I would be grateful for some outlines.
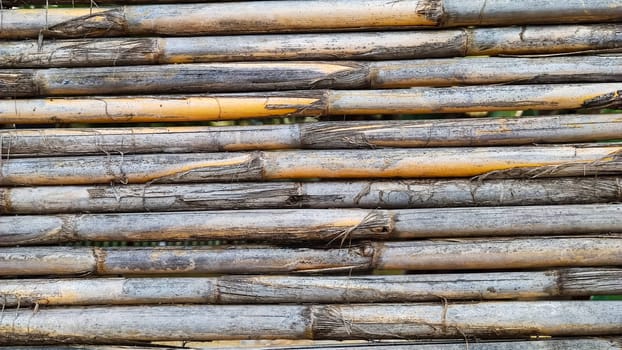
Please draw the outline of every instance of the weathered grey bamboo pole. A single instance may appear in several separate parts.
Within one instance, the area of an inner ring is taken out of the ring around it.
[[[524,179],[513,179],[473,181],[466,179],[437,179],[386,181],[326,182],[269,182],[194,184],[171,185],[161,184],[135,185],[49,186],[0,188],[0,214],[45,214],[86,212],[91,213],[106,212],[183,211],[223,209],[326,208],[414,208],[527,205],[574,204],[622,202],[622,178],[599,176],[580,178]]]
[[[382,342],[374,341],[358,341],[350,340],[346,345],[341,341],[335,341],[334,345],[326,341],[292,340],[288,341],[287,345],[283,345],[283,340],[277,340],[276,345],[267,345],[264,341],[257,341],[258,347],[254,347],[255,350],[338,350],[375,349],[379,347],[390,350],[464,350],[467,343],[470,350],[544,350],[565,349],[588,350],[598,349],[603,350],[619,350],[622,343],[621,338],[558,338],[554,339],[523,340],[505,341],[493,341],[479,339],[475,342],[462,340],[444,340],[390,341],[386,340]],[[0,347],[4,350],[125,350],[128,347],[118,346],[76,345],[55,346],[51,344],[44,347],[36,346],[22,346]],[[216,342],[210,342],[209,344],[180,342],[184,344],[184,349],[191,350],[206,350],[214,348]],[[178,350],[179,347],[171,348],[159,346],[155,347],[143,347],[131,346],[135,350]],[[249,341],[245,341],[243,347],[226,347],[230,350],[248,350]]]
[[[279,32],[332,31],[381,28],[442,27],[481,25],[543,24],[598,22],[616,22],[622,19],[622,7],[617,0],[604,0],[592,1],[588,4],[579,0],[571,0],[559,3],[531,0],[518,3],[507,0],[481,0],[466,2],[459,0],[410,0],[391,3],[381,0],[308,0],[304,1],[254,1],[226,3],[121,6],[105,8],[57,8],[29,10],[24,9],[3,11],[3,30],[0,34],[1,39],[48,37],[88,37],[118,35],[192,35]]]
[[[107,38],[71,39],[50,41],[26,40],[0,42],[0,67],[23,68],[137,65],[269,60],[335,60],[340,59],[363,60],[382,60],[489,55],[548,54],[583,52],[606,52],[620,50],[622,45],[621,26],[617,24],[597,24],[593,25],[571,25],[483,28],[467,28],[432,31],[361,32],[355,33],[258,35],[194,37]]]
[[[500,119],[496,118],[473,118],[428,120],[325,122],[251,126],[187,127],[98,128],[0,129],[0,153],[6,158],[26,157],[101,154],[180,153],[283,149],[343,149],[356,148],[466,146],[518,145],[548,143],[562,143],[603,141],[619,139],[622,134],[622,114],[592,114],[588,115],[565,115]]]
[[[324,273],[366,271],[374,269],[435,270],[511,269],[561,267],[590,267],[622,265],[622,235],[605,235],[603,236],[568,237],[498,238],[475,239],[425,240],[410,242],[371,242],[345,248],[325,249],[258,247],[163,247],[156,248],[32,247],[6,248],[0,249],[0,275],[8,276],[65,275],[162,275],[241,274]]]
[[[4,280],[0,286],[0,302],[5,308],[24,307],[35,305],[107,305],[200,303],[221,304],[318,303],[412,302],[450,300],[476,300],[523,299],[620,294],[622,290],[622,269],[610,268],[591,269],[587,268],[524,272],[507,272],[444,274],[324,277],[304,276],[231,276],[200,278],[109,278],[83,279],[28,279]]]
[[[412,178],[485,176],[479,179],[495,177],[520,178],[582,176],[620,174],[622,170],[622,144],[599,144],[504,147],[478,147],[358,150],[312,150],[265,152],[239,152],[166,154],[89,156],[33,158],[20,158],[4,160],[0,164],[0,185],[69,185],[123,183],[154,183],[213,182],[274,180],[320,178],[328,179],[345,178]]]
[[[416,86],[448,86],[466,84],[543,83],[619,82],[622,78],[622,57],[594,57],[499,58],[467,58],[372,62],[261,62],[185,64],[116,67],[25,69],[0,70],[0,97],[76,96],[80,95],[182,93],[276,91],[283,90],[330,88],[334,89],[391,88],[406,88]]]
[[[620,104],[621,83],[597,84],[552,84],[530,85],[505,85],[438,88],[424,87],[405,89],[367,90],[319,90],[200,95],[176,95],[32,99],[0,100],[0,123],[25,124],[50,123],[109,123],[198,121],[297,116],[350,115],[441,113],[453,113],[526,109],[552,110],[585,108],[592,109],[614,107]]]
[[[340,244],[364,238],[385,239],[441,238],[479,236],[555,235],[574,234],[606,234],[612,232],[622,232],[622,204],[592,204],[586,205],[459,208],[407,209],[397,210],[337,209],[240,210],[230,211],[163,212],[149,213],[52,215],[46,216],[0,216],[0,246],[35,245],[87,241],[174,241],[197,240],[236,240],[290,242],[319,241]]]
[[[391,339],[476,337],[497,338],[538,335],[566,336],[599,335],[616,335],[622,331],[622,302],[573,301],[569,302],[551,301],[515,302],[487,302],[460,304],[445,303],[406,304],[312,305],[220,305],[89,307],[41,309],[36,313],[27,309],[11,312],[12,316],[0,319],[0,343],[9,344],[65,343],[69,342],[100,343],[118,343],[139,341],[249,339]]]

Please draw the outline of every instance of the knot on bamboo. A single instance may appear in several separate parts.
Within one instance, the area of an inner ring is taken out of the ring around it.
[[[120,34],[126,32],[127,24],[125,18],[123,8],[116,8],[100,12],[92,13],[86,15],[77,17],[70,20],[53,25],[41,31],[41,35],[47,35],[57,37],[94,37],[99,36]]]
[[[424,17],[428,21],[437,23],[438,25],[442,24],[445,13],[443,4],[443,0],[420,0],[417,4],[415,11],[416,14]]]

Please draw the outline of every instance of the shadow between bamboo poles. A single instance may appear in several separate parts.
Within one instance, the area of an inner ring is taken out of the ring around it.
[[[280,32],[330,31],[391,28],[432,27],[446,27],[480,25],[551,24],[559,23],[614,22],[622,20],[622,7],[617,0],[605,0],[593,1],[588,4],[579,0],[571,0],[560,3],[531,0],[517,3],[505,0],[479,0],[466,3],[461,0],[412,0],[389,3],[383,0],[313,0],[304,2],[304,11],[300,11],[301,4],[297,1],[254,1],[226,3],[120,6],[104,8],[79,8],[17,9],[4,12],[1,39],[37,38],[41,34],[45,37],[89,37],[127,35],[169,35],[176,36],[193,35]]]
[[[348,273],[378,269],[421,270],[487,270],[562,267],[587,267],[614,266],[622,264],[622,239],[620,235],[602,235],[598,236],[570,237],[498,238],[474,239],[426,240],[410,242],[370,242],[344,248],[326,249],[266,247],[162,247],[154,248],[30,247],[8,248],[0,249],[0,274],[5,276],[78,275],[173,275],[182,276],[206,274],[276,274],[291,273],[306,274],[329,273]]]
[[[188,64],[112,67],[75,68],[23,69],[0,70],[0,97],[26,97],[141,94],[176,93],[237,92],[321,89],[366,89],[405,88],[417,86],[451,86],[469,84],[509,84],[616,82],[622,81],[622,56],[511,58],[490,57],[371,62],[257,62]],[[374,91],[368,96],[373,99]]]
[[[595,24],[588,25],[528,26],[524,27],[470,28],[430,31],[334,33],[328,34],[302,34],[184,37],[145,37],[69,39],[49,41],[27,40],[0,42],[0,67],[13,68],[27,68],[169,64],[237,61],[282,60],[392,60],[403,59],[493,55],[549,54],[616,51],[622,47],[621,24]]]
[[[178,278],[107,278],[85,279],[33,279],[3,280],[0,286],[0,300],[6,308],[52,305],[126,305],[198,303],[219,304],[321,303],[409,302],[449,300],[484,300],[523,299],[601,295],[610,295],[622,293],[622,269],[610,268],[579,268],[524,272],[505,272],[446,274],[323,277],[307,276],[237,276]]]
[[[426,120],[323,122],[271,125],[200,127],[79,128],[21,129],[0,129],[0,154],[6,158],[101,154],[181,153],[285,149],[334,149],[412,147],[523,145],[547,143],[565,143],[615,140],[622,135],[622,114],[593,114],[589,115],[566,115],[501,119],[490,118]]]
[[[198,153],[170,154],[87,156],[35,158],[21,158],[5,160],[0,164],[0,185],[51,185],[167,183],[252,181],[321,178],[327,179],[350,178],[419,178],[442,177],[467,177],[480,176],[475,180],[480,181],[489,178],[522,178],[615,175],[621,173],[621,158],[622,146],[617,144],[573,145],[504,147],[440,148],[356,150],[343,150],[259,152]]]
[[[622,177],[597,176],[581,178],[510,179],[474,181],[467,179],[433,179],[392,181],[300,182],[266,182],[169,185],[163,184],[129,185],[9,187],[0,188],[0,214],[35,214],[121,212],[159,212],[174,211],[302,208],[322,209],[335,208],[399,209],[416,208],[490,206],[505,206],[581,204],[622,202]]]
[[[622,205],[614,204],[586,205],[461,208],[406,209],[398,210],[336,209],[245,210],[225,211],[169,212],[112,214],[88,214],[36,216],[0,216],[0,246],[35,245],[87,241],[93,242],[126,241],[173,241],[208,240],[294,242],[318,241],[341,246],[362,239],[405,239],[492,236],[606,234],[612,232],[622,232]]]
[[[244,93],[234,94],[99,97],[31,99],[0,100],[0,123],[27,124],[50,123],[108,123],[205,121],[276,117],[342,115],[409,114],[432,113],[461,113],[465,112],[537,109],[542,110],[614,108],[620,104],[622,84],[611,83],[607,84],[562,84],[479,86],[444,88],[433,88],[425,87],[405,89],[371,90],[324,90]]]
[[[569,336],[592,335],[616,335],[622,331],[622,302],[618,301],[540,301],[522,302],[505,302],[454,303],[327,305],[219,305],[84,307],[40,309],[36,314],[27,309],[11,312],[14,317],[4,317],[0,323],[0,343],[13,344],[62,343],[67,342],[112,343],[144,341],[267,339],[393,339],[479,337],[484,338],[524,337],[535,335]]]

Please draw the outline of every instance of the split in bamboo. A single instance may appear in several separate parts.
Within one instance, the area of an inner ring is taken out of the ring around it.
[[[372,62],[258,62],[185,64],[113,67],[29,69],[10,69],[0,70],[0,97],[26,97],[142,94],[179,93],[240,92],[321,89],[407,88],[417,86],[444,86],[511,83],[515,84],[617,82],[622,81],[622,57],[593,56],[589,57],[557,57],[529,58],[491,57]]]
[[[562,338],[548,339],[544,337],[536,340],[521,340],[507,341],[475,339],[472,343],[469,339],[445,340],[422,340],[412,341],[402,340],[366,341],[360,340],[338,341],[286,340],[279,339],[267,344],[265,340],[256,340],[257,347],[252,348],[258,350],[349,350],[370,349],[403,350],[464,350],[467,343],[470,350],[543,350],[562,349],[585,350],[619,350],[622,345],[622,338],[597,338],[593,337],[585,338]],[[234,341],[191,342],[179,341],[179,346],[174,342],[166,342],[167,346],[178,346],[169,348],[164,346],[146,347],[131,346],[133,350],[179,350],[182,345],[185,350],[208,350],[218,346],[231,350],[248,350],[251,342],[244,340],[243,347],[231,347]],[[92,345],[70,345],[60,346],[49,345],[45,346],[28,346],[4,347],[0,349],[11,350],[124,350],[128,347]]]
[[[323,277],[311,276],[229,276],[202,278],[108,278],[86,279],[33,279],[3,280],[0,286],[0,300],[5,308],[26,307],[37,305],[121,305],[201,303],[214,304],[329,303],[412,302],[447,300],[478,300],[523,299],[622,294],[622,269],[610,268],[593,269],[581,268],[523,272],[505,272],[446,274]]]
[[[405,209],[399,210],[338,209],[301,209],[169,212],[110,214],[78,214],[22,216],[0,216],[0,246],[35,245],[87,241],[177,241],[200,240],[228,240],[290,242],[316,241],[341,244],[367,238],[376,240],[389,239],[445,238],[456,237],[538,235],[605,234],[612,232],[622,232],[622,204],[593,204],[583,205],[458,208]]]
[[[0,42],[0,67],[13,68],[27,68],[136,65],[272,60],[385,60],[451,57],[463,56],[545,54],[617,52],[622,48],[622,26],[618,24],[596,24],[592,25],[574,25],[480,28],[467,28],[431,31],[337,33],[323,34],[255,35],[195,37],[145,37],[68,39],[51,41],[25,40]],[[514,67],[506,66],[504,70]]]
[[[384,0],[306,0],[303,5],[298,1],[255,1],[220,3],[122,6],[102,8],[74,8],[16,9],[4,11],[0,39],[13,39],[45,37],[90,37],[128,35],[157,35],[172,36],[278,32],[333,31],[390,28],[435,27],[447,27],[481,25],[497,25],[614,22],[622,20],[622,6],[618,0],[602,0],[587,2],[579,0],[569,0],[562,2],[544,2],[537,0],[516,2],[505,0],[404,0],[396,2],[388,2]]]
[[[614,335],[622,333],[622,301],[535,301],[531,302],[509,301],[504,302],[397,304],[319,305],[224,305],[81,307],[40,309],[37,313],[27,309],[11,312],[11,317],[0,318],[0,344],[24,344],[77,342],[86,343],[116,343],[146,341],[266,339],[392,339],[476,337],[481,338],[511,338],[541,335],[556,336]]]
[[[480,176],[478,181],[488,178],[521,178],[616,175],[622,173],[622,145],[611,143],[597,144],[504,147],[478,147],[354,150],[311,150],[264,152],[233,152],[166,154],[86,156],[7,159],[0,162],[0,185],[57,185],[167,183],[253,181],[322,178],[326,179],[349,178],[402,178],[467,177]]]
[[[106,128],[0,129],[0,154],[6,158],[100,154],[181,153],[283,149],[348,149],[352,148],[423,147],[496,146],[605,141],[619,139],[622,134],[622,114],[602,114],[580,115],[565,115],[500,119],[493,118],[425,120],[332,122],[324,122],[252,126]]]
[[[415,208],[528,205],[581,204],[622,202],[622,177],[599,177],[535,179],[487,179],[480,181],[465,179],[433,179],[390,181],[320,182],[257,182],[168,185],[164,184],[130,185],[8,187],[0,188],[0,214],[35,214],[121,212],[153,212],[211,210],[299,208],[325,209],[332,208],[402,209]]]
[[[149,248],[37,247],[4,248],[0,250],[0,276],[77,275],[164,275],[243,274],[323,273],[347,273],[377,269],[424,270],[456,270],[542,268],[557,267],[597,267],[622,265],[622,235],[602,235],[600,236],[568,237],[496,238],[477,239],[423,240],[411,242],[368,242],[346,248],[322,249],[270,247],[167,247]]]
[[[424,87],[405,89],[367,90],[319,90],[200,95],[177,95],[65,98],[0,100],[0,123],[23,124],[52,123],[120,123],[143,122],[178,122],[298,116],[353,115],[440,113],[461,113],[465,112],[537,109],[543,110],[615,108],[621,104],[622,83],[603,83],[599,84],[557,84],[480,86],[441,88]]]

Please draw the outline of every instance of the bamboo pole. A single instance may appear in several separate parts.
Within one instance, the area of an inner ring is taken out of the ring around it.
[[[0,129],[0,153],[7,158],[42,156],[54,156],[100,154],[181,153],[284,149],[330,149],[408,147],[523,145],[546,143],[563,143],[617,140],[622,134],[622,114],[606,114],[574,115],[565,115],[515,118],[491,118],[426,120],[326,122],[252,126],[99,128]]]
[[[19,9],[3,11],[3,30],[0,34],[0,39],[35,38],[41,35],[48,37],[91,37],[117,35],[169,35],[173,36],[276,32],[334,31],[389,28],[434,27],[448,27],[478,25],[494,25],[617,22],[622,18],[622,8],[617,0],[604,0],[592,1],[588,4],[579,0],[571,0],[559,3],[531,0],[518,3],[507,0],[479,0],[466,3],[461,0],[411,0],[388,3],[383,0],[309,0],[303,1],[252,1],[225,3],[121,6],[102,8],[73,8]]]
[[[323,303],[407,302],[450,300],[484,300],[523,299],[622,294],[622,269],[610,268],[591,269],[587,268],[578,268],[525,272],[503,272],[479,273],[403,275],[323,277],[309,276],[230,276],[199,278],[105,278],[83,279],[28,279],[4,280],[0,288],[0,301],[5,308],[26,307],[34,305],[127,305],[195,303],[220,304]]]
[[[622,145],[617,144],[570,145],[505,147],[437,148],[360,150],[311,150],[268,152],[236,152],[167,154],[88,156],[4,159],[0,165],[0,185],[57,185],[167,183],[253,181],[322,178],[326,179],[349,178],[418,178],[441,177],[467,177],[480,176],[479,181],[488,178],[523,178],[610,175],[620,174]]]
[[[0,216],[0,246],[53,244],[86,241],[175,241],[198,240],[229,240],[291,242],[317,241],[340,244],[365,238],[378,239],[406,239],[487,236],[550,235],[585,234],[606,234],[612,232],[622,232],[622,222],[619,218],[622,206],[617,204],[593,204],[587,205],[454,208],[409,209],[393,210],[341,209],[238,210],[232,211],[160,212],[150,213],[50,215],[46,216]]]
[[[332,208],[365,208],[369,209],[388,208],[415,208],[528,205],[609,203],[622,201],[622,178],[599,176],[580,178],[524,179],[513,179],[473,181],[468,179],[437,179],[385,181],[309,182],[268,182],[193,184],[172,185],[160,184],[114,186],[116,185],[11,187],[0,188],[0,214],[35,214],[119,212],[159,212],[174,211],[297,208],[327,209]]]
[[[254,345],[253,350],[338,350],[375,349],[379,347],[390,350],[464,350],[466,345],[473,350],[540,350],[563,349],[590,350],[596,349],[605,350],[619,350],[621,342],[620,338],[562,338],[548,339],[541,337],[544,339],[531,340],[495,341],[480,339],[474,342],[462,339],[454,340],[423,340],[409,341],[405,340],[365,341],[359,340],[339,341],[285,340],[276,340],[267,344],[265,340],[258,340],[254,343],[247,340],[243,341],[240,347],[233,347],[231,343],[236,341],[180,342],[186,350],[203,350],[212,349],[219,346],[231,350],[248,350],[250,346]],[[59,346],[48,345],[44,347],[34,346],[26,346],[0,347],[0,349],[15,350],[127,350],[125,346],[71,345]],[[132,346],[131,349],[138,350],[178,350],[179,347],[170,348],[161,346],[151,347],[143,347]],[[167,346],[175,346],[174,342],[166,342]]]
[[[428,31],[363,32],[351,33],[256,35],[193,37],[136,37],[114,38],[82,38],[50,41],[26,40],[0,42],[0,67],[15,68],[74,67],[85,66],[112,66],[270,60],[382,60],[489,55],[552,54],[586,52],[606,52],[619,50],[622,45],[622,38],[619,34],[622,27],[618,24],[596,24],[592,25],[571,25],[483,28],[468,28]]]
[[[334,89],[391,88],[406,88],[416,86],[445,86],[469,84],[542,83],[619,82],[622,78],[622,57],[592,57],[498,58],[482,57],[476,58],[435,59],[410,61],[356,62],[260,62],[189,64],[86,68],[12,69],[0,70],[0,97],[75,96],[85,95],[229,92],[275,91],[284,90],[328,88]]]
[[[272,274],[295,273],[348,273],[378,269],[392,269],[425,271],[438,270],[487,270],[562,267],[593,267],[622,265],[622,239],[620,235],[573,237],[494,238],[478,239],[422,240],[410,242],[370,242],[345,248],[323,249],[259,247],[165,247],[149,248],[35,247],[4,248],[0,250],[0,274],[4,276],[79,275],[175,275],[179,276],[211,274]]]
[[[160,306],[84,307],[40,309],[36,314],[27,309],[11,312],[14,316],[0,319],[0,344],[24,344],[78,342],[89,343],[116,343],[146,341],[266,339],[391,339],[476,337],[487,338],[523,337],[533,335],[570,336],[599,335],[615,335],[622,331],[622,302],[573,301],[569,302],[552,301],[516,302],[487,302],[460,304],[374,304],[344,305],[294,305]]]
[[[536,109],[542,110],[615,108],[619,103],[622,84],[611,83],[607,84],[568,84],[508,85],[435,88],[425,87],[406,89],[370,90],[323,90],[200,95],[177,95],[30,99],[0,100],[0,123],[21,124],[60,123],[119,123],[142,122],[177,122],[299,116],[352,115],[443,113]]]

